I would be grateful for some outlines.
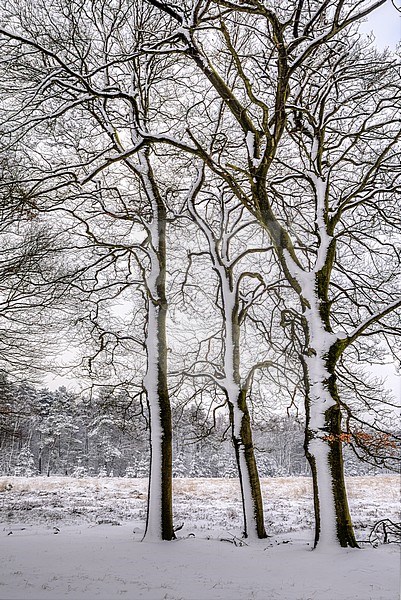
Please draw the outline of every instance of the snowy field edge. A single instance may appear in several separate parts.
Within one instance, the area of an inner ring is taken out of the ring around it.
[[[312,551],[312,491],[310,478],[276,478],[262,480],[269,539],[241,544],[241,509],[238,479],[175,479],[175,526],[183,525],[175,542],[141,543],[145,518],[147,483],[146,479],[43,477],[28,478],[0,477],[0,553],[3,558],[0,568],[0,600],[110,599],[121,598],[157,600],[307,600],[311,598],[328,600],[399,600],[399,547],[391,544],[374,549],[365,542],[362,550],[342,550]],[[347,483],[358,539],[366,540],[373,524],[382,517],[397,519],[399,510],[399,477],[394,474],[375,477],[349,477]]]

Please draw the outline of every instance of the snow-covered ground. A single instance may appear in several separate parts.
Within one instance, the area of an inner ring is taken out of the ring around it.
[[[175,479],[175,523],[182,526],[174,542],[142,543],[146,504],[146,481],[138,479],[96,478],[78,479],[57,477],[45,478],[3,478],[0,482],[0,598],[9,600],[104,599],[122,598],[157,600],[251,600],[399,600],[400,564],[399,546],[390,544],[375,549],[363,542],[361,550],[311,550],[312,536],[311,480],[304,478],[279,478],[263,480],[268,539],[241,546],[241,511],[238,482],[232,479]],[[366,540],[373,523],[384,517],[399,521],[400,496],[398,476],[350,477],[347,482],[352,513],[359,541]]]

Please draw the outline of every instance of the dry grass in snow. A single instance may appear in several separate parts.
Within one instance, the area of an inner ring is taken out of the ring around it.
[[[269,539],[241,546],[225,541],[241,535],[242,520],[238,480],[231,479],[178,479],[174,480],[175,524],[183,526],[175,542],[141,543],[145,520],[147,481],[138,479],[98,478],[75,479],[64,477],[0,478],[0,598],[4,600],[113,599],[120,598],[161,600],[399,600],[399,548],[395,545],[381,546],[375,550],[363,542],[363,550],[311,551],[312,531],[312,486],[309,478],[279,478],[262,480]],[[348,478],[347,485],[358,539],[366,540],[372,525],[384,516],[399,521],[399,478],[394,476]]]

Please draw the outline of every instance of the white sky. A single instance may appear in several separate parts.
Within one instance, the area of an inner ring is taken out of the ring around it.
[[[362,23],[361,27],[361,31],[368,33],[373,32],[376,39],[377,46],[381,49],[388,47],[394,51],[396,44],[401,41],[401,12],[397,11],[393,4],[392,0],[387,0],[384,5],[374,11],[368,18],[366,23]],[[401,9],[401,0],[394,0],[394,5]]]

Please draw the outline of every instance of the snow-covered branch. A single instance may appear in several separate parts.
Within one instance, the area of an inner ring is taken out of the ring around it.
[[[387,315],[391,313],[401,307],[401,300],[399,297],[397,300],[381,309],[369,317],[357,327],[354,330],[346,339],[347,345],[352,343],[372,325],[378,322]]]

